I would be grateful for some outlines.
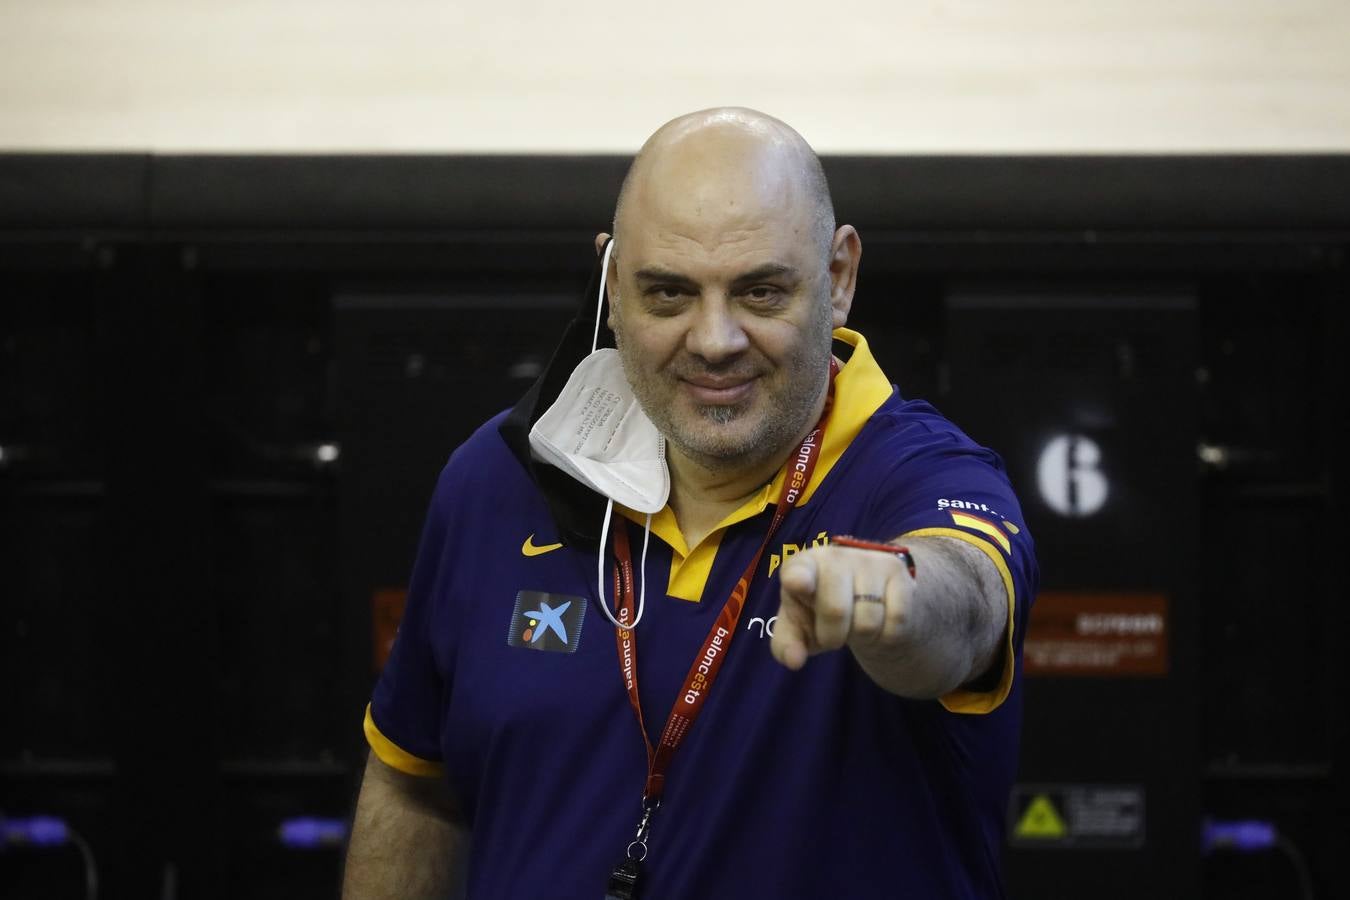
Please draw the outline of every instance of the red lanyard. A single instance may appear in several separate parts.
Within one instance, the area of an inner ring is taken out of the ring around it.
[[[681,693],[677,696],[657,746],[653,747],[646,729],[638,690],[635,631],[623,627],[615,631],[622,676],[647,749],[648,773],[644,791],[644,810],[653,810],[660,802],[664,787],[664,779],[671,759],[699,715],[729,649],[753,578],[763,554],[790,509],[800,504],[820,454],[821,441],[833,399],[834,378],[839,366],[832,359],[826,404],[820,420],[789,460],[784,486],[767,533],[749,565],[740,577],[705,639],[687,674]],[[621,522],[614,530],[614,551],[619,564],[615,573],[615,595],[619,600],[617,619],[626,625],[634,616],[633,564],[626,529]]]

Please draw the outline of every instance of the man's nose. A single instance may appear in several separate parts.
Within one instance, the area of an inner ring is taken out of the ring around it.
[[[698,304],[686,338],[686,350],[711,363],[719,362],[743,352],[749,345],[749,339],[725,297],[705,295]]]

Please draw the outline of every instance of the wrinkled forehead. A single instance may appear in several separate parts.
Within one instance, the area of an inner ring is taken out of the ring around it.
[[[636,262],[634,257],[673,251],[711,259],[743,253],[748,248],[779,255],[807,256],[814,251],[813,209],[799,163],[784,147],[716,147],[694,146],[646,160],[626,199],[617,236],[620,256]]]

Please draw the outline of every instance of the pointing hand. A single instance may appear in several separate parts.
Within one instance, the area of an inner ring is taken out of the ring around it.
[[[799,670],[811,655],[847,646],[857,654],[874,655],[892,650],[907,637],[907,615],[915,581],[901,557],[887,553],[847,547],[822,546],[799,552],[781,567],[781,599],[770,650],[779,662],[791,670]]]

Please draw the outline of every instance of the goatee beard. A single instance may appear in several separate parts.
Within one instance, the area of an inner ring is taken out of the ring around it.
[[[708,405],[697,407],[698,411],[701,417],[717,425],[726,425],[738,418],[742,411],[738,407],[731,405]]]

